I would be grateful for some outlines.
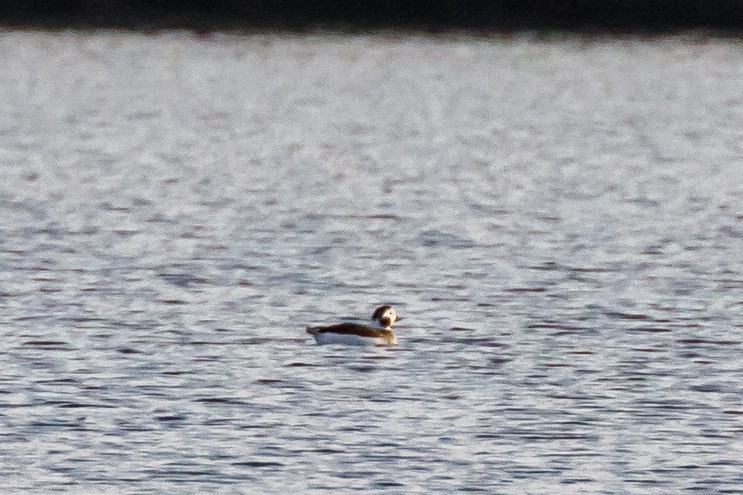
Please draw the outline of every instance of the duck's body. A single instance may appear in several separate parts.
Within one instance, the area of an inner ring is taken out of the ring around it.
[[[397,339],[391,328],[392,323],[400,319],[394,309],[389,306],[382,306],[373,313],[372,320],[378,323],[379,327],[355,323],[343,323],[327,326],[307,327],[307,332],[313,336],[318,344],[372,345],[393,345],[397,343]]]
[[[340,324],[323,327],[308,327],[307,332],[314,336],[318,344],[335,344],[360,345],[370,344],[379,345],[392,345],[398,342],[392,330],[386,329],[379,329],[365,325],[353,323],[342,323]]]

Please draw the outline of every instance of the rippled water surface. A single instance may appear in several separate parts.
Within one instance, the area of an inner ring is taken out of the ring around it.
[[[255,37],[4,32],[0,34],[0,469],[4,493],[508,493],[743,493],[743,54],[737,41],[641,40],[428,39],[387,36]],[[303,327],[369,313],[380,303],[393,303],[403,315],[396,348],[317,347]]]

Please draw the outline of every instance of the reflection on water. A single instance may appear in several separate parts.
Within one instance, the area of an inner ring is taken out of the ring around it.
[[[653,41],[403,40],[381,36],[346,38],[215,37],[7,33],[0,35],[0,179],[0,473],[5,485],[23,493],[86,492],[310,493],[364,491],[399,493],[733,493],[743,488],[743,338],[743,184],[740,142],[743,112],[739,81],[743,57],[734,42]],[[380,303],[393,303],[404,316],[394,349],[317,347],[303,326],[368,313]]]

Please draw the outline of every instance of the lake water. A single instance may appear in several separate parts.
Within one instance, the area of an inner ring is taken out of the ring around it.
[[[540,40],[526,35],[497,39],[370,36],[226,36],[44,33],[0,32],[0,477],[4,493],[456,493],[549,494],[562,493],[743,493],[743,52],[738,41],[696,38]],[[317,347],[303,327],[368,314],[381,303],[393,303],[403,317],[394,348]]]

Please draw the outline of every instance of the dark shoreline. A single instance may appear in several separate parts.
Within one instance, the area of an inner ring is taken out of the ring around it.
[[[270,31],[301,32],[321,30],[352,32],[375,30],[415,31],[428,33],[462,31],[473,33],[503,33],[526,30],[549,31],[555,30],[592,34],[632,33],[645,34],[700,30],[725,36],[743,34],[743,2],[736,0],[521,0],[479,0],[459,1],[451,0],[409,1],[379,0],[368,2],[340,2],[336,0],[315,0],[311,2],[236,0],[214,0],[210,2],[191,0],[176,2],[160,0],[58,0],[51,2],[40,0],[5,0],[0,7],[0,26],[5,28],[68,29],[89,29],[108,28],[144,31],[153,30],[182,29],[207,32],[214,31]]]
[[[128,27],[64,26],[45,27],[26,25],[12,27],[0,26],[0,32],[18,32],[54,34],[71,33],[83,35],[107,34],[156,36],[177,33],[207,41],[223,36],[246,37],[307,37],[319,36],[342,37],[368,36],[377,37],[390,43],[411,38],[416,38],[445,41],[450,40],[471,40],[494,41],[525,40],[533,42],[544,42],[577,41],[588,44],[615,41],[645,41],[649,42],[672,39],[682,43],[703,45],[718,40],[738,43],[743,40],[743,31],[717,30],[686,30],[682,29],[658,31],[638,30],[509,30],[425,29],[363,29],[343,27],[320,27],[303,29],[233,28],[161,28],[149,26]]]

